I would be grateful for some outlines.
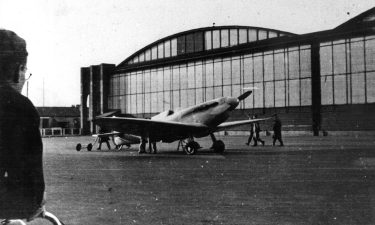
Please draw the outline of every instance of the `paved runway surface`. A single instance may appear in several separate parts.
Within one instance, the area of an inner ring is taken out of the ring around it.
[[[167,144],[158,144],[160,151],[155,155],[137,155],[137,145],[121,151],[106,151],[106,146],[103,146],[104,151],[76,151],[75,146],[78,142],[86,144],[94,140],[90,137],[48,138],[43,139],[45,146],[45,176],[47,188],[47,209],[55,214],[66,224],[78,225],[87,224],[143,224],[147,225],[166,224],[211,224],[278,224],[282,225],[301,224],[358,224],[362,225],[375,223],[375,135],[369,135],[360,137],[352,136],[320,137],[305,136],[299,137],[284,137],[286,147],[270,146],[271,138],[266,136],[266,146],[251,147],[245,145],[247,137],[220,137],[228,147],[224,155],[216,154],[207,149],[212,145],[209,139],[197,139],[203,148],[197,155],[188,156],[176,151],[177,143]],[[30,224],[39,224],[39,220]]]

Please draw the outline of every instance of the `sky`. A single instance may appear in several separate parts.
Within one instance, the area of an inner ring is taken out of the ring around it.
[[[27,95],[36,106],[70,106],[80,104],[80,68],[103,63],[119,64],[136,51],[153,42],[164,37],[183,31],[202,27],[230,25],[254,26],[275,29],[300,34],[332,29],[363,12],[375,6],[375,0],[230,0],[90,0],[0,0],[0,28],[12,30],[26,40],[29,54],[27,67],[32,74],[29,84],[28,94],[25,87],[22,94]]]

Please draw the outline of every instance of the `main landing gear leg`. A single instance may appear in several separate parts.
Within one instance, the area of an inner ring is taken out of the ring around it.
[[[210,136],[212,140],[213,144],[211,148],[209,148],[214,150],[214,152],[219,153],[223,153],[225,149],[225,145],[222,140],[217,140],[215,136],[211,132]]]
[[[146,153],[146,149],[145,151],[146,147],[146,140],[142,138],[141,137],[140,146],[139,144],[139,149],[138,153],[141,154]]]

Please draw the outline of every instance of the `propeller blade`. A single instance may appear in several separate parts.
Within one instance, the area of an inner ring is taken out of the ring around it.
[[[241,101],[249,96],[252,92],[253,91],[248,91],[244,93],[238,97],[238,100]]]

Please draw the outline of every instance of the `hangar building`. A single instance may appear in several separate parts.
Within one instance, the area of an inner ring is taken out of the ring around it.
[[[182,108],[223,96],[239,96],[245,87],[257,87],[253,94],[240,104],[232,114],[231,120],[246,119],[248,114],[256,114],[260,117],[278,113],[283,122],[284,130],[305,130],[317,135],[322,131],[359,130],[374,130],[375,118],[372,114],[375,110],[375,7],[330,30],[299,35],[278,30],[246,26],[217,26],[194,29],[171,35],[156,41],[139,50],[117,65],[103,64],[81,68],[81,126],[85,132],[94,132],[95,125],[89,120],[98,115],[109,111],[118,110],[125,114],[132,114],[138,117],[149,117],[165,110]],[[271,124],[266,123],[264,130],[270,128]]]

